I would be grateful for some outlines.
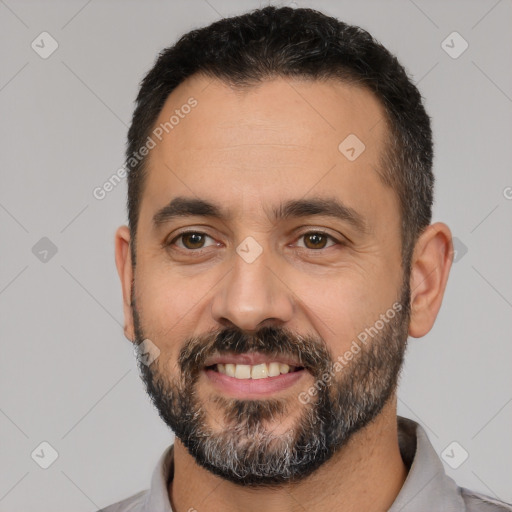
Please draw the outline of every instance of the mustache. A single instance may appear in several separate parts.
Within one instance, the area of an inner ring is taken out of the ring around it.
[[[325,343],[321,338],[310,335],[295,334],[283,327],[264,327],[252,335],[234,327],[211,331],[205,335],[192,338],[188,340],[180,351],[178,358],[178,364],[184,375],[196,375],[203,369],[206,359],[215,354],[239,354],[255,352],[261,353],[269,356],[286,355],[298,360],[302,366],[313,373],[321,372],[331,364],[333,359]]]

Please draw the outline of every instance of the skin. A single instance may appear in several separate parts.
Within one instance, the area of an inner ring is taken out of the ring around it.
[[[130,256],[130,234],[127,226],[120,226],[115,235],[116,263],[123,291],[126,338],[134,341],[134,326],[130,297],[134,278],[137,304],[146,335],[158,344],[163,372],[177,372],[177,356],[184,339],[233,324],[246,331],[255,331],[266,325],[279,325],[299,333],[312,332],[323,339],[335,357],[348,351],[351,341],[392,306],[402,281],[399,204],[394,191],[382,183],[376,171],[386,137],[383,108],[370,91],[334,81],[318,82],[278,78],[242,92],[235,91],[221,81],[197,75],[182,83],[168,98],[156,124],[164,122],[193,95],[199,103],[150,153],[148,178],[142,199],[137,236],[137,265],[134,274]],[[173,510],[246,511],[385,511],[392,505],[408,474],[399,452],[396,423],[396,394],[373,422],[354,434],[339,452],[309,477],[293,485],[284,485],[278,489],[248,489],[224,480],[199,466],[177,438],[175,442],[175,476],[168,489]],[[430,331],[440,308],[451,264],[451,232],[443,222],[430,225],[417,241],[412,260],[410,337],[422,337]],[[318,216],[272,223],[267,213],[284,200],[314,197],[335,197],[358,211],[371,227],[368,235],[359,232],[346,222]],[[198,197],[216,202],[233,211],[233,218],[226,223],[202,217],[181,218],[154,229],[151,222],[155,212],[177,196]],[[165,240],[171,241],[183,227],[208,234],[203,255],[194,257],[181,245],[172,250],[161,246]],[[203,375],[196,388],[214,429],[222,429],[223,413],[208,402],[213,388]],[[338,145],[352,132],[365,143],[366,150],[352,163],[339,152]],[[249,235],[258,241],[264,252],[248,265],[234,250]],[[324,249],[308,249],[305,233],[322,229],[339,241],[350,240],[346,246],[329,241]],[[291,388],[278,393],[301,409],[296,396],[314,383],[308,373]],[[273,432],[284,433],[293,426],[296,414],[276,419]]]

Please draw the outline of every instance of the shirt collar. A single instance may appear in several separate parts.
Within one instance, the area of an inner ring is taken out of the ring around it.
[[[174,444],[167,448],[160,458],[154,471],[152,477],[150,490],[146,495],[142,512],[173,512],[170,502],[168,492],[168,484],[174,476],[174,458],[173,454]]]
[[[427,510],[442,510],[446,512],[464,512],[465,506],[459,488],[452,478],[446,475],[443,465],[422,426],[408,418],[397,416],[399,445],[402,458],[409,471],[403,486],[388,512],[423,512]],[[146,494],[143,512],[173,512],[170,504],[168,492],[168,484],[173,477],[174,471],[173,444],[164,451],[152,475],[150,491]]]
[[[429,510],[442,510],[446,512],[465,512],[465,505],[458,486],[445,472],[442,462],[431,444],[423,427],[413,420],[397,415],[399,444],[402,458],[409,469],[407,477],[399,493],[388,512],[423,512]]]

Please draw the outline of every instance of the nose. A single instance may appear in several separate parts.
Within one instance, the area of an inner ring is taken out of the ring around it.
[[[282,279],[277,268],[272,268],[270,259],[264,251],[255,261],[247,262],[236,253],[233,257],[233,268],[221,282],[217,288],[212,300],[211,312],[214,320],[221,325],[228,326],[234,325],[244,331],[255,331],[264,327],[279,327],[289,322],[293,316],[294,308],[293,293]]]

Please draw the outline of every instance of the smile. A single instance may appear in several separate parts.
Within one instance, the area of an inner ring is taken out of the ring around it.
[[[295,366],[291,366],[287,364],[278,362],[271,362],[252,365],[247,364],[219,363],[206,368],[237,379],[260,379],[276,377],[282,374],[287,374],[302,370],[304,367]]]
[[[306,369],[302,367],[291,367],[280,363],[277,367],[274,363],[253,365],[233,364],[216,364],[212,366],[205,367],[203,371],[209,384],[220,393],[229,395],[237,398],[254,399],[272,395],[290,388],[308,373]],[[233,374],[231,377],[227,372]]]

